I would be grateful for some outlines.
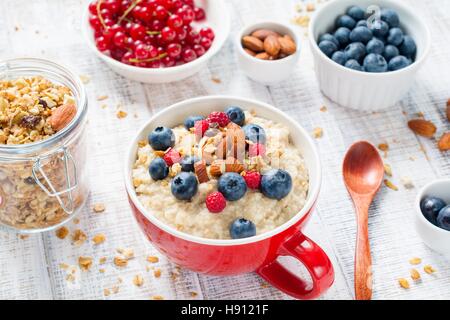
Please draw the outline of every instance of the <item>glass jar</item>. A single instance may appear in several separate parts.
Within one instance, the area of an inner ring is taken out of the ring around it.
[[[73,218],[80,212],[88,197],[89,190],[86,163],[86,119],[88,103],[84,88],[79,78],[70,71],[63,67],[50,61],[39,59],[14,59],[0,62],[0,80],[10,80],[40,76],[54,83],[67,87],[71,90],[77,109],[76,115],[64,128],[44,140],[32,143],[12,145],[0,144],[0,224],[7,227],[23,233],[30,233],[46,231],[55,228]]]

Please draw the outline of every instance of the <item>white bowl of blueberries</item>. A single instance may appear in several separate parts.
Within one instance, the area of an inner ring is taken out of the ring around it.
[[[418,233],[429,247],[440,253],[450,257],[450,179],[445,179],[432,182],[424,187],[419,193],[416,200],[416,225]]]
[[[310,26],[309,38],[314,57],[316,73],[321,89],[331,100],[343,106],[354,109],[371,111],[383,109],[393,106],[407,93],[413,83],[415,75],[424,62],[430,48],[430,34],[426,25],[417,14],[404,5],[393,0],[334,0],[324,6],[316,13]]]

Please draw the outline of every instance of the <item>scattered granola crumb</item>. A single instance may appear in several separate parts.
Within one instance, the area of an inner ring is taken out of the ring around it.
[[[56,230],[56,236],[60,239],[65,239],[69,233],[69,231],[67,227],[63,226]]]
[[[419,272],[415,269],[411,269],[410,273],[412,280],[416,281],[420,279],[421,277]]]
[[[134,250],[131,248],[119,248],[115,250],[122,255],[128,260],[134,258]]]
[[[291,21],[291,23],[295,24],[302,27],[308,27],[310,22],[310,17],[306,15],[301,15],[294,17]]]
[[[387,176],[392,177],[392,169],[390,165],[385,163],[384,164],[384,169],[385,173]]]
[[[412,265],[418,265],[422,263],[422,259],[420,258],[415,257],[415,258],[410,259],[409,262]]]
[[[315,127],[317,128],[314,128],[313,133],[314,138],[316,138],[317,139],[322,137],[323,135],[323,129],[319,127]]]
[[[406,279],[402,278],[398,280],[400,286],[405,289],[409,289],[410,287],[409,283]]]
[[[101,234],[97,234],[92,238],[94,239],[92,239],[95,245],[98,245],[104,242],[105,242],[106,238],[106,236],[104,234],[100,233]]]
[[[99,260],[99,264],[101,265],[106,263],[107,259],[106,257],[101,257]]]
[[[428,265],[424,266],[424,271],[428,274],[432,274],[436,272],[436,271],[431,265]]]
[[[107,108],[107,104],[101,104],[100,108],[101,106],[101,109],[106,109]]]
[[[386,179],[385,178],[384,183],[388,188],[389,188],[395,191],[398,191],[399,190],[397,186],[393,184],[390,180]]]
[[[143,285],[144,281],[143,277],[141,276],[143,275],[138,274],[133,277],[133,284],[138,287],[141,287]]]
[[[107,288],[105,288],[103,292],[104,296],[107,297],[110,295],[110,290]]]
[[[69,265],[65,263],[60,263],[59,266],[62,270],[67,270],[69,267]]]
[[[154,274],[155,278],[159,278],[160,277],[162,272],[161,269],[156,269],[155,271],[154,269]]]
[[[80,256],[78,260],[79,265],[80,269],[84,271],[88,271],[91,268],[93,260],[92,257]]]
[[[406,189],[413,189],[415,187],[412,181],[409,177],[405,176],[403,177],[401,177],[401,181],[403,185],[405,188]]]
[[[159,262],[159,258],[156,256],[148,256],[147,259],[147,261],[151,263],[155,263]]]
[[[389,145],[386,143],[382,143],[378,145],[378,148],[382,151],[387,152],[389,149]]]
[[[261,283],[261,288],[268,288],[269,287],[268,283],[264,282]]]
[[[126,114],[128,113],[122,110],[118,110],[116,114],[117,118],[122,119],[126,117],[127,117],[128,114]]]
[[[214,76],[212,77],[211,78],[212,82],[217,83],[215,84],[220,84],[222,82],[220,78]]]
[[[93,210],[96,213],[101,213],[105,211],[105,209],[106,209],[104,204],[102,203],[98,203],[94,205]]]
[[[150,298],[153,300],[164,300],[164,297],[160,295],[155,295]]]
[[[314,3],[308,3],[306,7],[306,11],[308,12],[312,12],[315,11],[316,8],[315,7]]]
[[[117,256],[115,257],[114,258],[114,264],[119,267],[126,267],[128,263],[128,259],[126,259],[122,257]]]
[[[190,296],[194,298],[198,296],[198,293],[194,291],[190,291],[192,292],[189,292]]]
[[[179,275],[179,273],[173,272],[171,272],[170,275],[171,280],[172,280],[174,281],[178,279]]]
[[[81,245],[87,240],[87,236],[86,235],[82,230],[78,229],[77,230],[76,229],[72,235],[72,243],[75,245]]]
[[[20,27],[19,29],[19,26],[16,25],[14,28],[14,29],[16,32],[19,31]]]
[[[297,3],[295,6],[295,11],[297,12],[301,12],[303,11],[303,7],[302,3]]]
[[[104,268],[100,268],[99,271],[101,273],[105,273],[106,270]]]
[[[113,286],[115,287],[111,288],[113,294],[117,294],[118,293],[120,288],[118,287],[120,286]]]
[[[327,112],[328,110],[326,106],[322,106],[320,109],[321,112]]]
[[[21,240],[25,240],[29,238],[29,235],[24,234],[20,234],[19,237]]]
[[[75,224],[79,224],[80,220],[79,218],[75,218],[72,220],[73,224],[77,225]]]
[[[103,101],[109,98],[108,95],[101,95],[97,97],[97,101]]]
[[[88,84],[90,81],[90,76],[86,75],[79,75],[79,77],[83,84]]]

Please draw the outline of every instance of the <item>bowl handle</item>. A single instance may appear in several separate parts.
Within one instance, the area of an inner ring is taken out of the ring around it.
[[[278,256],[290,256],[298,260],[304,264],[311,276],[312,284],[308,283],[304,280],[285,268],[281,263],[276,260],[260,268],[256,271],[262,278],[275,287],[289,295],[299,299],[313,299],[318,297],[324,293],[334,282],[334,270],[331,261],[323,250],[315,243],[303,234],[299,232],[281,246]]]

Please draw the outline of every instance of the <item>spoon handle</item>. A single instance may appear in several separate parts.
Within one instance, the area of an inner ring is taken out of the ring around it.
[[[356,300],[371,300],[372,294],[372,265],[370,247],[368,232],[368,212],[370,203],[366,201],[360,201],[359,203],[355,203],[355,208],[357,212],[357,222],[358,226],[357,231],[357,237],[355,259],[355,272],[354,276],[355,286],[355,294]]]

